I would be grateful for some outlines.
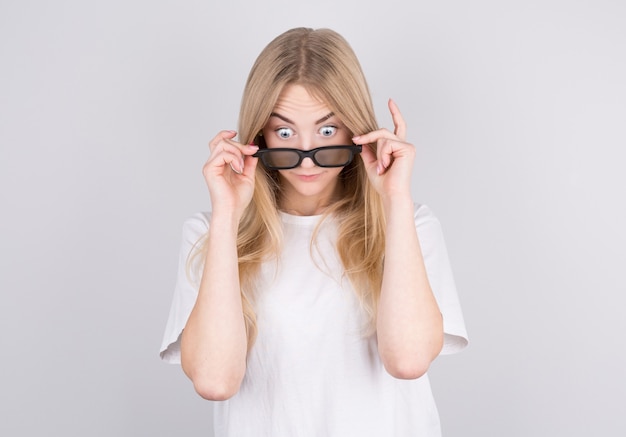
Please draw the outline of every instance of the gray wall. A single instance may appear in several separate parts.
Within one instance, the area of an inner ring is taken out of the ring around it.
[[[247,72],[260,49],[279,32],[300,25],[335,28],[353,44],[368,77],[381,124],[392,125],[384,107],[388,96],[397,100],[410,126],[409,136],[419,149],[414,184],[416,199],[431,206],[442,220],[472,342],[463,354],[437,359],[431,373],[446,436],[553,436],[626,435],[622,417],[626,393],[624,331],[625,192],[624,160],[626,108],[626,6],[620,1],[451,1],[433,2],[320,0],[304,5],[292,1],[248,2],[230,0],[216,6],[207,1],[1,1],[0,6],[0,298],[2,351],[0,435],[110,436],[209,435],[210,404],[198,398],[178,367],[160,363],[157,354],[174,284],[181,225],[186,216],[210,206],[200,169],[208,154],[206,143],[220,129],[235,128],[239,101]]]

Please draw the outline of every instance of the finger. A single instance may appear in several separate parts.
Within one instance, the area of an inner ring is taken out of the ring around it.
[[[368,144],[372,144],[384,139],[398,139],[396,135],[389,131],[388,129],[383,128],[375,131],[370,132],[366,134],[354,136],[352,139],[355,144],[362,144],[360,145]]]
[[[391,113],[392,118],[394,125],[394,134],[400,139],[404,141],[406,138],[406,123],[396,103],[391,99],[389,99],[388,106]]]
[[[240,173],[243,167],[241,155],[224,150],[220,150],[219,152],[212,155],[206,163],[203,170],[218,174],[222,174],[230,168],[234,171]]]
[[[380,141],[377,146],[376,150],[368,146],[364,146],[361,153],[361,156],[368,174],[371,176],[375,174],[379,176],[384,174],[394,163],[397,158],[393,155],[403,147],[404,143],[393,140],[389,140],[385,139]]]
[[[226,140],[230,140],[234,138],[237,134],[237,132],[232,130],[223,130],[218,133],[209,143],[209,148],[211,152],[219,145],[221,141]]]
[[[238,175],[242,175],[247,177],[254,178],[254,173],[259,159],[251,156],[246,156],[243,160],[239,160],[233,157],[228,163],[231,170]],[[228,158],[224,158],[224,162],[226,162]]]
[[[377,159],[376,155],[376,151],[374,147],[370,147],[369,145],[362,146],[362,150],[360,155],[365,166],[368,167],[375,165]]]
[[[225,152],[223,159],[225,164],[229,164],[235,173],[239,174],[243,173],[244,165],[244,157],[246,156],[241,153],[241,149],[235,145],[229,143],[225,143],[222,147],[224,147],[224,151]]]
[[[241,154],[242,159],[247,155],[252,155],[258,151],[259,147],[253,144],[245,145],[232,140],[221,140],[215,147],[212,152],[212,154],[218,153],[222,150]]]
[[[252,144],[245,145],[233,140],[225,140],[221,140],[215,147],[212,153],[216,153],[222,150],[227,150],[231,151],[238,150],[241,154],[246,155],[251,155],[257,152],[260,147]]]
[[[237,143],[236,145],[231,145],[230,153],[237,158],[236,164],[234,159],[229,163],[230,167],[238,174],[244,174],[248,176],[253,176],[258,159],[252,156],[260,148],[257,146],[252,144],[244,146]]]
[[[247,156],[244,160],[245,164],[243,168],[242,174],[245,176],[253,179],[254,177],[256,167],[258,162],[258,158],[255,158],[251,156]]]
[[[230,167],[239,172],[244,168],[244,160],[246,156],[252,155],[258,151],[258,146],[252,144],[250,145],[243,145],[231,140],[221,140],[219,144],[217,144],[211,153],[211,156],[219,160],[219,156],[223,154],[229,154],[234,156],[238,160],[236,167]],[[231,159],[229,159],[223,164],[230,163]]]
[[[360,155],[366,169],[367,173],[371,175],[374,174],[378,174],[378,169],[376,152],[373,147],[367,145],[362,147],[362,151]]]
[[[233,163],[231,163],[233,162],[229,163],[229,168],[230,166],[231,170],[237,174],[242,174],[243,172],[239,170],[234,167],[233,168]]]
[[[379,141],[377,149],[378,166],[377,167],[378,174],[382,174],[391,164],[393,160],[394,146],[396,143],[392,140],[384,139]]]

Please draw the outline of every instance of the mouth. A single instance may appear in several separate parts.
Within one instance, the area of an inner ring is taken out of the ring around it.
[[[303,175],[299,174],[298,173],[297,178],[303,181],[313,181],[317,179],[320,175],[320,174]]]

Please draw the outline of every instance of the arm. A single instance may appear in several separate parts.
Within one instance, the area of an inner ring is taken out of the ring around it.
[[[406,125],[395,103],[390,100],[389,105],[395,127],[394,133],[383,129],[353,138],[356,144],[377,144],[376,153],[368,147],[363,148],[362,156],[371,182],[382,197],[386,220],[386,242],[383,278],[377,316],[377,334],[379,355],[387,371],[394,377],[406,379],[418,378],[426,372],[430,364],[441,350],[443,343],[443,326],[442,317],[428,280],[415,225],[410,189],[411,172],[415,155],[414,147],[404,141]]]
[[[212,400],[224,400],[234,395],[238,390],[244,375],[247,350],[247,337],[241,302],[236,241],[239,220],[244,209],[251,199],[254,183],[254,171],[257,159],[245,156],[255,152],[256,148],[241,145],[233,141],[234,132],[226,131],[219,134],[211,143],[211,157],[203,169],[213,203],[213,210],[206,247],[206,257],[197,299],[183,332],[181,344],[181,361],[184,372],[192,381],[197,392],[204,398]],[[246,166],[242,167],[245,158]]]
[[[410,198],[384,199],[387,222],[385,259],[383,279],[377,317],[377,329],[379,353],[387,371],[396,378],[411,379],[418,378],[426,372],[430,364],[440,352],[443,344],[443,324],[442,317],[428,280],[413,216],[413,204]]]
[[[192,381],[196,390],[204,399],[221,400],[229,398],[237,392],[244,375],[247,343],[239,286],[236,240],[237,226],[227,218],[213,216],[209,230],[206,258],[198,295],[196,302],[183,332],[181,343],[181,362],[183,370]]]

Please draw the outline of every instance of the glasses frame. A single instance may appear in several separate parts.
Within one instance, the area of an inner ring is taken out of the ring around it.
[[[251,156],[262,159],[260,160],[266,168],[270,170],[286,170],[299,167],[304,159],[308,157],[314,162],[317,167],[330,168],[344,167],[350,164],[353,160],[355,155],[360,154],[362,150],[362,145],[329,145],[308,150],[304,150],[292,148],[264,148],[259,150]],[[315,154],[321,150],[338,149],[349,150],[351,155],[347,162],[339,165],[323,165],[318,162],[315,157]],[[264,156],[277,151],[284,151],[295,152],[299,158],[296,164],[292,166],[278,167],[273,166],[266,163]]]

